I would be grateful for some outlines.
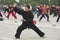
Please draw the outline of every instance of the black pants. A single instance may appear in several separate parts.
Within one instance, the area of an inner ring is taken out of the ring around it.
[[[24,23],[22,23],[22,25],[18,27],[17,31],[15,35],[15,37],[20,37],[22,31],[27,28],[34,30],[40,37],[43,37],[45,34],[38,29],[40,28],[38,28],[32,23],[27,25]]]
[[[50,15],[54,14],[53,17],[57,16],[57,12],[56,12],[52,10],[50,10]]]
[[[56,11],[51,10],[50,11],[50,15],[51,15]]]
[[[2,17],[1,11],[0,13],[0,17]]]
[[[56,22],[58,22],[60,18],[60,16],[59,14]]]
[[[0,21],[3,21],[3,17],[0,11],[0,18],[1,16]]]
[[[54,13],[53,17],[57,16],[58,12],[54,12]]]
[[[43,19],[42,18],[46,16],[47,17],[47,21],[49,21],[49,15],[47,14],[42,14],[41,19],[40,17],[39,21]]]

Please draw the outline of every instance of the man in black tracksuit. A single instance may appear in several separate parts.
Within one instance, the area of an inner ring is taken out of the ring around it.
[[[57,19],[56,22],[59,22],[60,16],[60,14],[59,14]]]
[[[59,13],[58,11],[58,17],[56,21],[57,22],[59,22],[60,16],[60,8],[58,9]]]
[[[38,29],[40,28],[38,28],[34,25],[33,20],[34,17],[31,11],[30,12],[30,7],[31,6],[27,5],[25,6],[25,10],[22,10],[16,7],[14,7],[14,11],[21,15],[22,15],[23,19],[22,21],[24,22],[19,26],[15,35],[16,38],[20,38],[21,32],[25,29],[27,28],[32,29],[41,37],[44,37],[45,34]]]
[[[50,10],[50,15],[52,15],[54,13],[53,17],[57,16],[57,10],[55,5],[53,5]]]

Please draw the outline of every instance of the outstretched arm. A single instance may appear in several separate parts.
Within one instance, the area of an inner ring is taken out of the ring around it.
[[[17,7],[13,7],[15,8],[13,10],[20,15],[22,15],[24,12],[25,11]]]

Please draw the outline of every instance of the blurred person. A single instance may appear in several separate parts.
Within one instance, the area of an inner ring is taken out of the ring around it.
[[[7,16],[8,20],[9,18],[12,13],[12,16],[16,19],[17,19],[17,15],[16,17],[14,10],[13,12],[13,7],[11,3],[8,10],[8,14]]]
[[[49,18],[47,6],[45,4],[41,9],[42,11],[42,15],[40,19],[39,20],[40,22],[42,18],[46,16],[47,18],[48,23],[49,22]]]
[[[13,5],[14,7],[14,11],[17,12],[20,16],[21,14],[23,18],[24,19],[20,20],[24,22],[19,26],[15,35],[15,36],[17,39],[21,37],[20,36],[23,30],[27,28],[32,29],[41,37],[44,37],[45,33],[40,30],[38,30],[40,29],[36,27],[33,22],[33,18],[34,18],[33,14],[30,10],[30,6],[28,5],[25,6],[25,10],[20,9],[15,6],[18,4],[14,3]]]
[[[58,8],[59,13],[58,11],[58,17],[56,21],[57,22],[59,22],[60,16],[60,7],[58,7],[59,9]]]
[[[39,13],[37,15],[37,19],[42,13],[42,9],[40,9],[44,6],[43,5],[42,3],[39,7]],[[45,19],[45,16],[44,17]]]
[[[8,12],[9,8],[9,5],[7,4],[5,5],[4,6],[4,13]]]
[[[36,8],[34,14],[34,15],[39,14],[39,6],[36,6]]]
[[[3,21],[3,15],[2,17],[3,7],[0,3],[0,21]]]
[[[54,14],[53,17],[57,16],[57,12],[56,5],[52,5],[51,9],[50,10],[50,15]]]

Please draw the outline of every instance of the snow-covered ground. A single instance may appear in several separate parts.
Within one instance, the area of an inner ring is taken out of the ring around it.
[[[39,22],[39,17],[38,20],[35,16],[34,20],[35,18],[37,22],[36,24],[39,29],[43,31],[46,35],[44,35],[48,38],[42,38],[37,35],[34,31],[30,29],[26,29],[22,32],[21,37],[21,38],[17,40],[60,40],[60,29],[59,25],[60,27],[60,22],[56,23],[56,21],[57,17],[54,17],[54,19],[51,15],[50,17],[50,22],[47,22],[46,19],[43,18],[41,22]],[[18,27],[19,26],[21,25],[22,21],[21,20],[22,18],[23,17],[17,14],[17,18],[18,16],[17,22],[15,22],[14,18],[10,17],[10,19],[7,19],[7,18],[3,16],[4,17],[4,21],[0,21],[0,40],[16,40],[18,39],[13,39],[15,34]]]

